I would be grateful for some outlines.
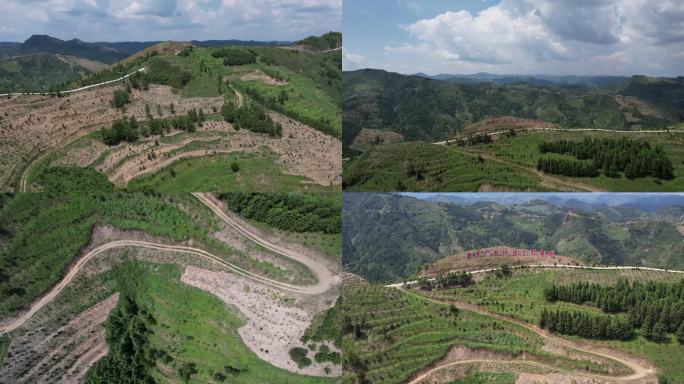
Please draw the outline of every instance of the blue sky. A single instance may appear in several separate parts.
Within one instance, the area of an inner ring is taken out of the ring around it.
[[[425,72],[429,74],[490,72],[499,74],[622,75],[643,74],[657,76],[684,76],[684,1],[678,0],[384,0],[345,0],[343,10],[344,70],[370,67],[405,73]]]
[[[232,39],[255,40],[297,40],[310,35],[319,35],[329,31],[341,31],[341,0],[0,0],[0,41],[23,41],[33,34],[46,34],[63,39],[78,38],[85,41],[123,41]]]

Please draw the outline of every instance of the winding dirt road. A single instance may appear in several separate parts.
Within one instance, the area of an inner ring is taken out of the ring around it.
[[[134,240],[122,240],[112,241],[101,245],[91,250],[81,257],[68,271],[61,281],[36,301],[32,303],[29,309],[18,317],[0,324],[0,334],[10,332],[20,327],[47,304],[56,298],[59,294],[75,277],[91,259],[104,252],[115,248],[137,247],[190,254],[216,263],[239,275],[278,289],[296,294],[313,295],[321,294],[329,290],[339,279],[323,263],[274,244],[260,237],[251,229],[239,223],[224,213],[220,204],[210,194],[193,194],[209,208],[224,222],[239,233],[274,253],[297,261],[311,269],[317,280],[316,284],[305,286],[294,285],[267,278],[243,269],[211,253],[201,249],[187,246],[173,245]]]
[[[386,287],[396,288],[420,298],[440,305],[453,305],[464,310],[495,318],[524,328],[553,343],[561,345],[566,348],[612,360],[617,362],[631,369],[632,374],[624,376],[612,376],[595,374],[579,371],[571,371],[535,362],[519,361],[523,363],[546,367],[561,372],[581,376],[613,381],[634,381],[642,379],[655,373],[653,369],[638,361],[621,357],[589,347],[581,346],[560,337],[555,336],[536,326],[489,311],[475,305],[454,301],[442,301],[431,298],[403,289],[403,284],[393,284]],[[463,361],[447,362],[440,364],[411,380],[408,384],[415,384],[428,377],[432,374],[447,367],[465,364],[495,362],[505,363],[518,362],[513,360],[498,360],[476,359]],[[497,268],[485,270],[473,271],[468,273],[479,273],[497,269]],[[684,273],[679,270],[675,273]]]

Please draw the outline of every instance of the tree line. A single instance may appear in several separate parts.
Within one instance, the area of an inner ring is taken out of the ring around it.
[[[460,287],[464,288],[473,284],[472,275],[464,271],[460,272],[450,272],[446,274],[438,274],[433,281],[422,275],[416,282],[421,289],[430,291],[434,289],[447,289],[456,287]]]
[[[181,130],[188,132],[195,132],[198,125],[201,126],[205,120],[205,116],[203,110],[190,109],[187,116],[178,116],[168,119],[154,119],[148,111],[148,120],[145,122],[138,122],[133,116],[126,118],[118,119],[113,122],[111,128],[101,128],[101,138],[104,143],[111,146],[117,145],[122,142],[136,142],[142,136],[147,137],[151,135],[162,135],[168,132],[172,129]]]
[[[322,198],[315,195],[291,193],[251,193],[234,192],[230,193],[222,193],[217,196],[224,201],[230,209],[244,217],[266,223],[273,227],[294,232],[321,232],[330,234],[341,233],[342,224],[341,211],[341,206],[332,199]]]
[[[668,333],[673,333],[680,342],[684,343],[684,279],[677,283],[651,282],[644,283],[638,282],[629,283],[624,279],[619,279],[615,285],[609,286],[588,283],[584,282],[561,286],[555,284],[545,289],[544,294],[548,302],[561,301],[579,304],[587,304],[600,308],[607,313],[626,313],[630,325],[634,328],[641,328],[641,334],[646,338],[658,342],[665,341]]]
[[[635,178],[653,176],[662,179],[672,179],[674,175],[674,169],[671,161],[667,156],[661,146],[652,147],[648,142],[632,140],[624,137],[619,139],[600,139],[586,138],[580,142],[565,140],[541,143],[538,150],[542,153],[548,153],[569,154],[581,160],[592,160],[595,167],[608,176],[612,177],[617,176],[619,172],[623,172],[627,178]]]
[[[212,52],[212,56],[216,58],[223,58],[223,64],[229,66],[234,66],[241,65],[252,64],[256,63],[257,55],[254,51],[246,49],[234,48],[221,48]]]
[[[625,319],[614,316],[598,314],[592,314],[581,311],[576,311],[560,310],[550,311],[544,308],[541,313],[539,326],[553,332],[568,335],[574,335],[586,338],[601,339],[627,340],[633,337],[633,328],[628,319]]]
[[[285,109],[285,102],[289,97],[281,92],[278,96],[265,96],[257,90],[246,86],[239,89],[251,97],[252,99],[268,108],[283,114],[295,120],[304,124],[315,128],[320,131],[333,136],[337,135],[336,131],[332,124],[332,122],[329,118],[325,117],[318,119],[309,117],[290,109]]]
[[[245,129],[259,133],[266,133],[272,136],[282,136],[282,126],[278,123],[274,122],[263,107],[255,103],[246,103],[238,108],[233,102],[226,102],[223,106],[221,112],[225,120],[233,125],[236,130]]]
[[[598,170],[592,161],[568,159],[541,157],[538,159],[537,170],[545,172],[567,176],[576,177],[595,177],[599,175],[599,171]]]
[[[107,330],[106,335],[108,350],[107,355],[98,361],[87,373],[85,380],[85,384],[114,383],[155,383],[154,379],[149,372],[150,368],[154,366],[157,358],[167,354],[154,349],[151,345],[149,338],[151,331],[148,325],[156,320],[137,304],[135,300],[129,295],[122,295],[119,302],[106,321],[105,326]]]

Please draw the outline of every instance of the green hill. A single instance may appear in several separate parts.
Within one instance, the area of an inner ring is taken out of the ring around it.
[[[624,83],[597,88],[557,85],[548,86],[528,83],[500,84],[489,82],[449,82],[370,69],[363,69],[351,72],[344,72],[343,111],[345,126],[343,141],[345,154],[353,154],[349,147],[361,129],[367,128],[393,131],[402,135],[407,140],[439,141],[452,137],[467,125],[488,118],[507,116],[538,119],[567,128],[594,128],[617,129],[662,128],[682,120],[684,109],[681,96],[684,89],[681,79],[655,79],[635,76]]]
[[[99,69],[104,68],[104,64],[85,59],[44,53],[39,53],[9,58],[0,58],[0,93],[17,92],[34,92],[49,91],[56,86],[75,81]]]
[[[505,245],[513,247],[551,249],[564,256],[569,256],[588,263],[657,267],[662,268],[684,268],[684,261],[680,256],[684,250],[684,243],[676,225],[683,217],[670,208],[650,213],[633,208],[617,208],[588,212],[559,207],[550,203],[537,201],[518,205],[500,205],[492,203],[479,203],[472,205],[462,205],[428,202],[400,195],[355,193],[343,195],[344,214],[343,223],[343,263],[349,271],[358,274],[371,281],[382,282],[399,280],[415,273],[423,266],[462,250]],[[638,210],[639,221],[634,219]]]
[[[321,36],[310,36],[302,40],[295,42],[295,46],[301,47],[307,50],[316,51],[321,51],[339,48],[342,46],[342,33],[338,32],[329,32]]]

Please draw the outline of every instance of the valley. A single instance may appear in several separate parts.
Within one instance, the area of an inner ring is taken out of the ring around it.
[[[438,80],[417,76],[408,76],[376,70],[345,71],[344,114],[347,125],[343,139],[343,152],[346,159],[343,169],[343,188],[350,191],[613,191],[680,191],[682,170],[681,87],[679,79],[652,79],[640,76],[620,80],[610,85],[566,85],[562,83],[539,84],[524,78],[517,82]],[[549,155],[544,147],[562,140],[581,144],[588,139],[601,141],[613,146],[624,146],[626,141],[635,148],[629,152],[655,151],[663,154],[663,172],[641,172],[639,167],[652,169],[654,165],[628,165],[625,160],[611,160],[607,166],[604,159],[578,157],[565,148]],[[421,98],[421,104],[411,101]]]

